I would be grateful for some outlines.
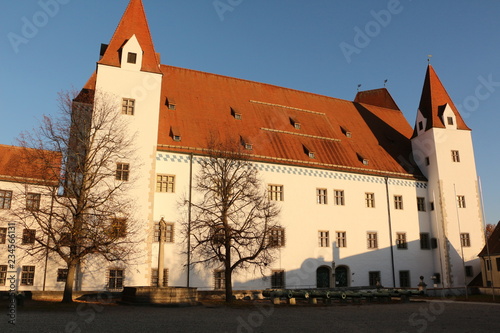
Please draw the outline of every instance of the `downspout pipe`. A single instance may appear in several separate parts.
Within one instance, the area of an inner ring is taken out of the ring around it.
[[[389,184],[388,186],[389,177],[387,176],[386,175],[385,180],[386,193],[387,203],[388,219],[389,233],[390,247],[389,245],[391,257],[392,278],[393,282],[393,288],[396,288],[395,265],[394,258],[393,237],[392,234],[392,223],[390,203],[389,190]]]

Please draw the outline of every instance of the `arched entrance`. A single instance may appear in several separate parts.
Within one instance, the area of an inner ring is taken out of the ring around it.
[[[317,269],[316,273],[317,277],[317,288],[329,288],[331,287],[330,282],[331,275],[331,271],[330,267],[324,266],[322,266]]]
[[[335,287],[348,287],[349,285],[349,270],[347,266],[339,266],[335,268]]]

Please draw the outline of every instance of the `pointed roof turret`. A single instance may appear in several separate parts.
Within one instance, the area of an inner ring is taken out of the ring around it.
[[[157,73],[161,73],[159,66],[160,64],[159,56],[155,51],[146,16],[142,0],[131,0],[104,54],[98,64],[120,67],[120,60],[121,50],[124,45],[131,37],[135,35],[143,51],[142,71]]]
[[[423,117],[427,119],[425,131],[431,128],[446,128],[442,115],[445,105],[448,104],[456,117],[457,125],[457,129],[464,130],[471,130],[465,123],[458,110],[451,99],[436,73],[432,66],[429,63],[427,70],[419,106],[419,109]],[[418,134],[415,128],[414,137]]]

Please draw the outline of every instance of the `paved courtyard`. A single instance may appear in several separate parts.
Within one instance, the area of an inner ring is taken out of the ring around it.
[[[228,308],[223,306],[202,306],[179,308],[149,307],[92,304],[84,303],[66,308],[58,306],[30,309],[29,304],[17,313],[17,322],[15,326],[7,324],[7,315],[1,315],[0,332],[153,332],[321,332],[472,332],[500,332],[500,304],[428,301],[405,303],[377,304],[318,306],[273,306],[269,303],[255,303],[249,306]]]

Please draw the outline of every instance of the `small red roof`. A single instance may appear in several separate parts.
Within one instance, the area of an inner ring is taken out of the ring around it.
[[[61,158],[60,154],[51,151],[28,149],[20,147],[4,145],[0,145],[0,180],[7,181],[25,181],[27,180],[42,183],[48,181],[53,182],[57,180],[59,176],[61,162]]]
[[[354,100],[354,102],[362,103],[391,109],[396,110],[400,110],[399,108],[386,88],[380,88],[382,89],[377,89],[365,91],[358,92]]]
[[[487,245],[485,245],[481,252],[477,256],[483,257],[488,255],[488,253],[491,255],[500,255],[500,223],[498,223],[487,241]]]
[[[457,129],[464,130],[471,130],[465,123],[458,110],[451,99],[436,73],[432,66],[430,64],[427,69],[426,75],[419,105],[419,109],[422,114],[427,120],[426,130],[433,128],[446,128],[442,118],[443,107],[447,104],[449,105],[455,115],[457,123]],[[417,130],[415,126],[413,137],[417,136]]]
[[[124,44],[135,34],[143,51],[142,71],[160,73],[159,64],[160,64],[159,57],[155,51],[142,1],[143,0],[131,0],[112,38],[102,58],[98,63],[111,66],[120,67],[120,52]]]

